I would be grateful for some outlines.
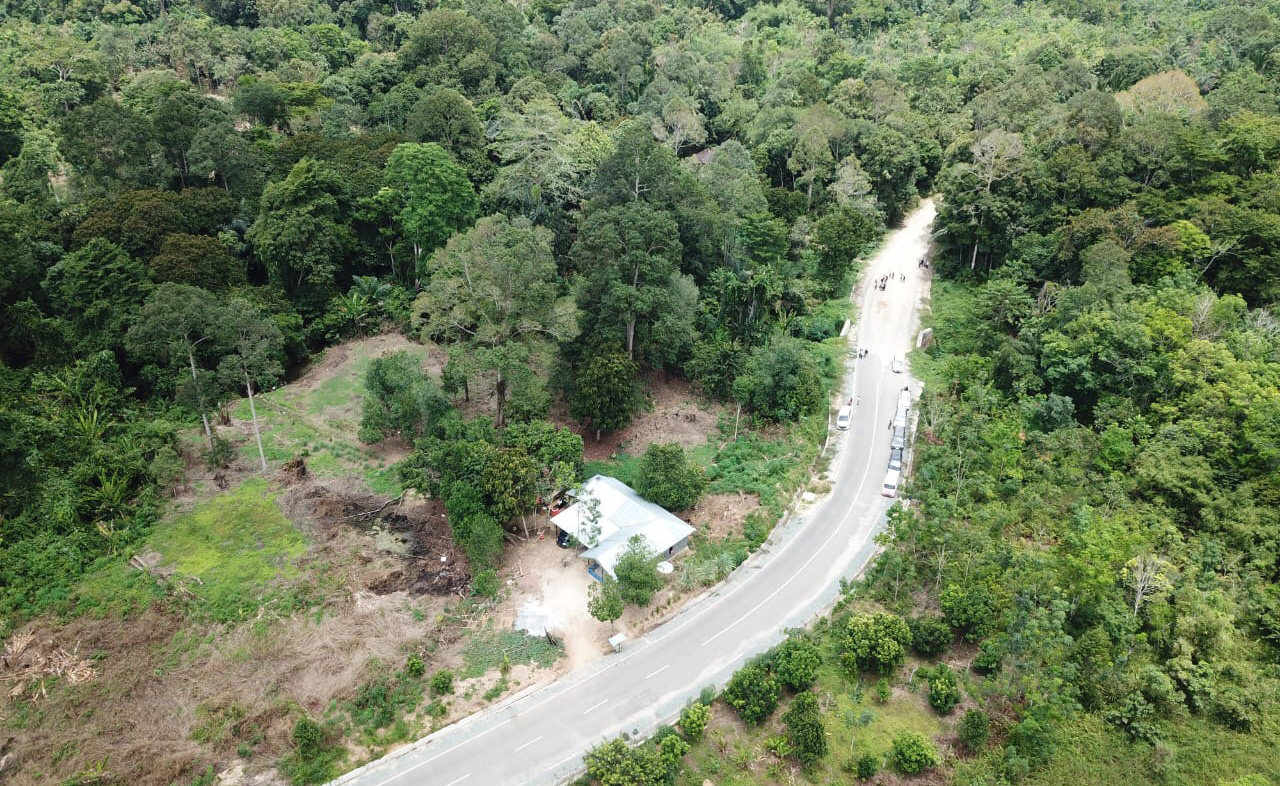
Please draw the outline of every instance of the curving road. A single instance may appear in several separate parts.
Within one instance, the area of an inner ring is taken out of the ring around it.
[[[893,418],[897,394],[908,379],[889,370],[892,358],[911,349],[920,305],[929,283],[917,264],[926,251],[935,209],[927,200],[893,233],[862,273],[856,345],[870,350],[868,358],[850,362],[845,387],[858,402],[849,431],[837,435],[831,471],[833,490],[827,497],[773,532],[765,546],[721,585],[688,604],[676,617],[639,639],[626,642],[622,652],[604,657],[548,685],[533,688],[337,779],[334,786],[483,786],[559,784],[581,771],[583,754],[591,747],[620,734],[643,735],[673,718],[705,685],[723,685],[743,661],[781,641],[784,629],[805,624],[835,600],[840,578],[857,575],[876,551],[872,536],[881,528],[889,501],[879,494],[889,454],[887,426]],[[883,292],[873,285],[884,275],[893,276]]]

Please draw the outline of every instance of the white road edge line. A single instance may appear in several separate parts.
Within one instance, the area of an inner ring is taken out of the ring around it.
[[[543,739],[544,735],[541,735],[515,748],[513,752],[517,753],[527,747]]]
[[[669,668],[670,664],[667,664],[647,675],[644,679],[648,679],[656,675]]]
[[[452,781],[448,784],[445,784],[445,786],[454,786],[470,777],[470,773],[463,776]]]
[[[585,715],[589,714],[600,707],[607,703],[607,698],[594,705],[583,712],[582,714]]]
[[[752,615],[760,608],[771,600],[799,576],[822,552],[833,539],[839,530],[843,528],[856,506],[850,506],[824,542],[801,567],[769,595],[757,604],[743,616],[703,642],[704,647]],[[871,468],[871,462],[868,462],[863,474],[857,486],[860,490],[865,484]],[[876,404],[873,411],[872,424],[878,422],[879,412],[879,396],[875,396]]]

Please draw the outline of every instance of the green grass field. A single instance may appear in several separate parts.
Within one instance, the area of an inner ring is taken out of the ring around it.
[[[307,549],[307,541],[279,509],[265,479],[253,478],[156,527],[144,548],[161,553],[161,566],[174,569],[170,581],[183,586],[193,616],[226,623],[251,616],[265,605],[297,602],[291,586],[303,577],[296,563]],[[76,588],[77,609],[92,613],[127,613],[144,607],[163,594],[149,575],[133,569],[119,559],[93,570]]]
[[[869,752],[884,761],[890,751],[893,737],[904,731],[917,731],[930,739],[942,732],[960,713],[943,719],[931,710],[920,695],[898,691],[885,703],[879,704],[872,698],[874,679],[864,678],[862,687],[847,678],[837,665],[827,664],[822,667],[815,690],[823,708],[824,724],[828,737],[829,753],[810,773],[804,773],[805,781],[817,784],[852,783],[854,779],[844,769],[845,764]],[[704,780],[710,780],[718,786],[751,786],[788,782],[786,776],[794,762],[777,758],[765,749],[766,738],[786,733],[780,719],[786,708],[785,702],[767,722],[757,727],[743,727],[735,722],[712,723],[701,742],[695,744],[684,760],[677,782],[681,786],[702,786]]]
[[[278,464],[299,455],[303,457],[309,470],[318,476],[334,478],[355,475],[361,477],[374,493],[397,495],[403,490],[390,466],[376,451],[358,441],[357,434],[364,391],[364,376],[370,364],[381,352],[376,345],[356,343],[348,345],[351,357],[313,388],[306,390],[294,383],[255,397],[264,450],[268,462]],[[249,462],[258,461],[257,446],[250,438],[239,446],[240,457]],[[243,399],[231,410],[234,418],[247,422],[251,415],[247,398]],[[428,349],[424,345],[406,344],[402,349],[425,359]]]

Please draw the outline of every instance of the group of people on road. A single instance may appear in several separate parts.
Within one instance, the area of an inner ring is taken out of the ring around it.
[[[886,289],[888,283],[896,278],[902,281],[906,281],[906,275],[901,273],[897,274],[887,274],[879,278],[874,285],[875,289],[882,291]]]
[[[928,269],[930,268],[930,264],[927,257],[923,257],[918,263],[918,268]]]

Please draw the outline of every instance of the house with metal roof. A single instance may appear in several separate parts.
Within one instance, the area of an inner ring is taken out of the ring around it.
[[[579,555],[587,561],[588,571],[601,581],[605,572],[614,577],[614,567],[633,537],[639,536],[651,552],[660,559],[665,559],[686,548],[694,528],[663,508],[642,498],[636,491],[617,479],[596,474],[574,492],[574,503],[552,517],[551,521],[560,529],[588,548]]]

